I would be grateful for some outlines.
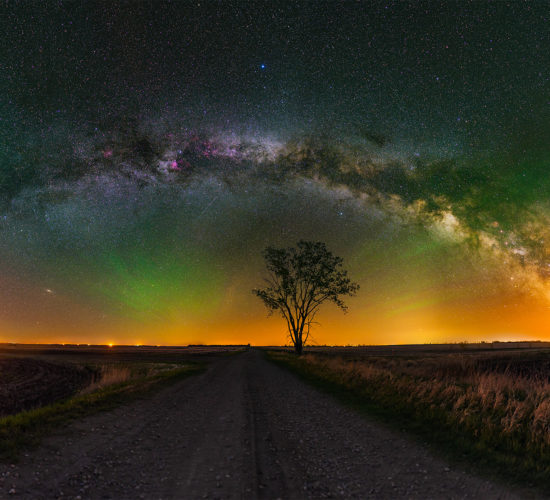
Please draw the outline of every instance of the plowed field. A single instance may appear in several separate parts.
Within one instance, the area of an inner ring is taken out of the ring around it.
[[[91,381],[93,374],[92,370],[74,365],[52,363],[41,360],[29,358],[0,358],[0,417],[45,405],[70,396]]]

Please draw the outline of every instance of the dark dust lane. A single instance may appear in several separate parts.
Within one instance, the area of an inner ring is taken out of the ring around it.
[[[364,419],[306,385],[289,373],[265,361],[260,353],[253,351],[216,360],[204,374],[187,379],[161,391],[153,397],[81,420],[47,439],[39,449],[28,452],[17,465],[0,465],[0,498],[62,498],[125,499],[200,498],[269,499],[342,497],[349,498],[517,498],[504,488],[455,469],[405,437]]]

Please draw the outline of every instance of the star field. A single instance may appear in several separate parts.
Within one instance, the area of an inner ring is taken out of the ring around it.
[[[266,316],[249,292],[262,277],[261,250],[268,245],[291,245],[300,239],[322,240],[339,255],[362,288],[344,319],[328,308],[314,337],[320,343],[424,342],[471,339],[547,338],[550,305],[549,100],[550,43],[546,5],[532,2],[276,2],[52,2],[7,4],[0,21],[5,36],[0,55],[0,340],[184,344],[190,342],[282,343],[282,326]]]

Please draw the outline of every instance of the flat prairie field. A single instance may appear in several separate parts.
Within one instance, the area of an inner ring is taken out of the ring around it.
[[[0,418],[27,410],[43,407],[72,396],[82,392],[86,393],[105,386],[128,381],[134,378],[145,377],[175,369],[184,365],[206,363],[217,356],[243,349],[242,346],[202,346],[172,347],[140,346],[103,346],[16,344],[0,344]]]
[[[210,346],[164,347],[150,346],[0,345],[0,495],[11,491],[26,492],[29,498],[48,487],[52,497],[71,491],[76,499],[89,486],[96,497],[125,498],[137,484],[148,497],[169,498],[216,496],[231,498],[285,498],[300,490],[307,499],[338,495],[345,490],[350,498],[365,498],[365,491],[381,498],[437,498],[456,491],[456,498],[509,498],[550,494],[550,344],[539,342],[512,343],[339,347],[310,346],[300,358],[287,348],[250,349],[246,346]],[[51,470],[53,448],[61,480],[37,476],[37,470]],[[90,470],[99,472],[98,480],[89,484]],[[16,469],[12,468],[13,460],[22,460]],[[120,452],[119,458],[104,461]],[[135,452],[130,462],[128,449]]]

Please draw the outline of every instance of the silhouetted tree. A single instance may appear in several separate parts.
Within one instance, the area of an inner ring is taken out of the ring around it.
[[[308,339],[312,323],[321,304],[330,300],[345,312],[347,308],[340,297],[346,295],[354,295],[359,288],[359,284],[351,282],[342,266],[343,259],[334,255],[327,249],[324,243],[300,240],[295,248],[281,248],[267,247],[263,253],[268,273],[266,280],[267,287],[254,289],[253,293],[259,297],[270,311],[279,311],[286,321],[290,338],[294,346],[296,354],[301,355],[304,346]]]

